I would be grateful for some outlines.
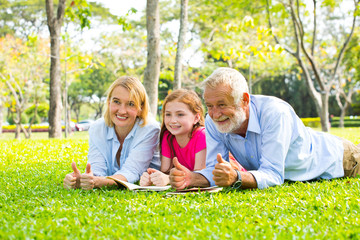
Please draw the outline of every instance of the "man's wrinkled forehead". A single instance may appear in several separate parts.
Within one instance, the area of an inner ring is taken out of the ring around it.
[[[220,84],[215,87],[206,86],[204,90],[204,97],[205,103],[209,101],[214,101],[217,103],[221,102],[221,101],[229,103],[233,103],[234,101],[234,99],[232,95],[232,90],[230,86],[229,85],[221,84]]]

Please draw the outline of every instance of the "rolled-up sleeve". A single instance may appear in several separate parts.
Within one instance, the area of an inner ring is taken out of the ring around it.
[[[99,150],[95,144],[93,143],[93,139],[91,136],[89,139],[89,144],[88,161],[91,165],[91,168],[95,176],[108,176],[108,169],[105,157],[103,155]]]
[[[139,127],[136,133],[132,137],[132,141],[124,141],[124,148],[129,152],[125,153],[126,158],[122,164],[121,169],[117,171],[114,175],[120,174],[124,176],[127,180],[127,181],[132,183],[138,181],[142,173],[148,168],[153,157],[158,144],[159,138],[159,133],[160,129],[157,124],[152,124],[142,127]],[[126,144],[130,144],[132,146],[126,146]]]
[[[263,189],[269,187],[283,184],[285,172],[285,161],[291,141],[293,125],[292,118],[288,111],[280,111],[275,114],[273,114],[268,118],[265,117],[260,121],[264,121],[260,124],[264,126],[262,134],[261,151],[261,155],[259,163],[259,169],[255,171],[248,171],[255,177],[259,189]]]

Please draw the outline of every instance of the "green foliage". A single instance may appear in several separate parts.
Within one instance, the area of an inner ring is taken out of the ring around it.
[[[344,118],[344,127],[360,127],[360,116],[348,116]],[[332,119],[331,126],[336,128],[337,126],[338,128],[339,124],[340,117],[333,117]]]
[[[104,67],[99,67],[101,68],[87,70],[84,74],[80,75],[81,84],[84,90],[85,96],[91,97],[95,95],[100,98],[105,96],[106,91],[110,85],[115,79],[115,78],[112,72],[108,69]]]
[[[359,196],[360,192],[360,179],[337,179],[329,181],[286,183],[282,186],[261,190],[247,190],[235,192],[229,190],[214,194],[207,193],[198,195],[177,196],[167,198],[164,193],[156,193],[121,191],[115,188],[96,189],[91,191],[75,190],[65,190],[62,185],[63,177],[71,171],[70,162],[75,161],[81,170],[85,169],[88,144],[87,135],[81,133],[80,138],[44,140],[0,140],[0,239],[236,239],[240,238],[247,239],[357,239],[360,233],[358,224],[360,208]],[[358,138],[359,127],[347,132],[360,143]],[[344,134],[344,130],[338,132]]]
[[[311,97],[306,85],[305,81],[301,81],[301,75],[298,75],[298,70],[294,68],[290,70],[282,75],[278,73],[274,73],[270,76],[261,78],[253,85],[252,94],[259,94],[273,96],[280,98],[289,103],[300,117],[314,117],[318,116],[313,101],[308,101]]]
[[[127,16],[122,16],[118,17],[117,22],[118,24],[122,26],[123,31],[125,31],[129,30],[134,27],[128,19],[128,18],[130,14],[134,14],[138,11],[136,9],[132,8],[131,8],[126,15]]]
[[[16,113],[11,113],[7,119],[8,123],[11,125],[15,125],[15,122],[14,117],[16,120],[17,115],[16,117]],[[29,122],[29,117],[25,114],[27,113],[22,113],[21,116],[21,124],[25,124]]]
[[[315,117],[317,118],[301,118],[301,119],[305,126],[314,128],[318,128],[322,126],[321,125],[320,117]]]
[[[65,11],[65,15],[69,18],[71,22],[75,22],[78,21],[80,26],[81,30],[85,28],[90,28],[90,19],[92,15],[91,12],[91,7],[87,2],[86,0],[72,0],[70,4],[66,9]]]
[[[345,77],[349,77],[350,80],[352,78],[353,82],[360,82],[360,70],[359,72],[360,66],[360,48],[359,44],[360,38],[360,29],[358,28],[354,31],[354,35],[351,39],[349,43],[349,45],[344,55],[344,57],[342,61],[345,66],[345,73],[346,71]],[[350,81],[346,81],[348,85]]]
[[[34,120],[33,123],[34,124],[36,124],[41,123],[41,119],[39,115],[36,115]],[[31,122],[34,117],[35,116],[31,116],[29,119],[29,124]]]
[[[37,115],[41,118],[47,118],[49,109],[49,107],[48,103],[41,103],[43,104],[39,104],[37,110]],[[30,107],[26,109],[25,113],[29,116],[33,114],[35,110],[35,105],[34,105],[30,106]]]
[[[44,1],[40,0],[19,0],[15,1],[11,0],[2,0],[0,3],[0,36],[2,37],[8,34],[15,35],[22,37],[27,37],[32,34],[37,34],[42,27],[46,26],[45,11],[45,6]]]
[[[352,106],[353,110],[355,115],[360,115],[360,103],[353,103]]]

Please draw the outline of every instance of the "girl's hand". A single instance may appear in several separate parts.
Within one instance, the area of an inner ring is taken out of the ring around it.
[[[80,187],[85,190],[90,190],[94,188],[95,188],[95,177],[91,169],[91,167],[90,163],[87,163],[86,170],[86,172],[85,173],[81,175],[80,182]]]
[[[155,171],[157,172],[153,172],[150,176],[150,178],[152,182],[155,186],[164,186],[168,185],[170,181],[169,179],[169,175],[167,175],[159,171]]]
[[[151,186],[152,184],[151,180],[150,179],[150,174],[148,172],[144,172],[140,178],[140,186]]]

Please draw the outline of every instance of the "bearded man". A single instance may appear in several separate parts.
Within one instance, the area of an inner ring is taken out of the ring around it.
[[[177,189],[182,189],[186,187],[231,186],[237,189],[256,188],[263,189],[269,187],[283,184],[284,180],[297,181],[303,181],[319,179],[329,179],[343,177],[354,177],[360,173],[360,148],[348,141],[326,133],[318,132],[306,127],[289,104],[276,97],[249,94],[247,82],[239,71],[229,68],[218,68],[203,82],[204,92],[203,96],[208,110],[205,125],[206,133],[207,153],[206,168],[195,172],[191,172],[181,165],[174,158],[174,167],[170,174],[170,184]],[[247,171],[238,171],[229,161],[229,151]]]

